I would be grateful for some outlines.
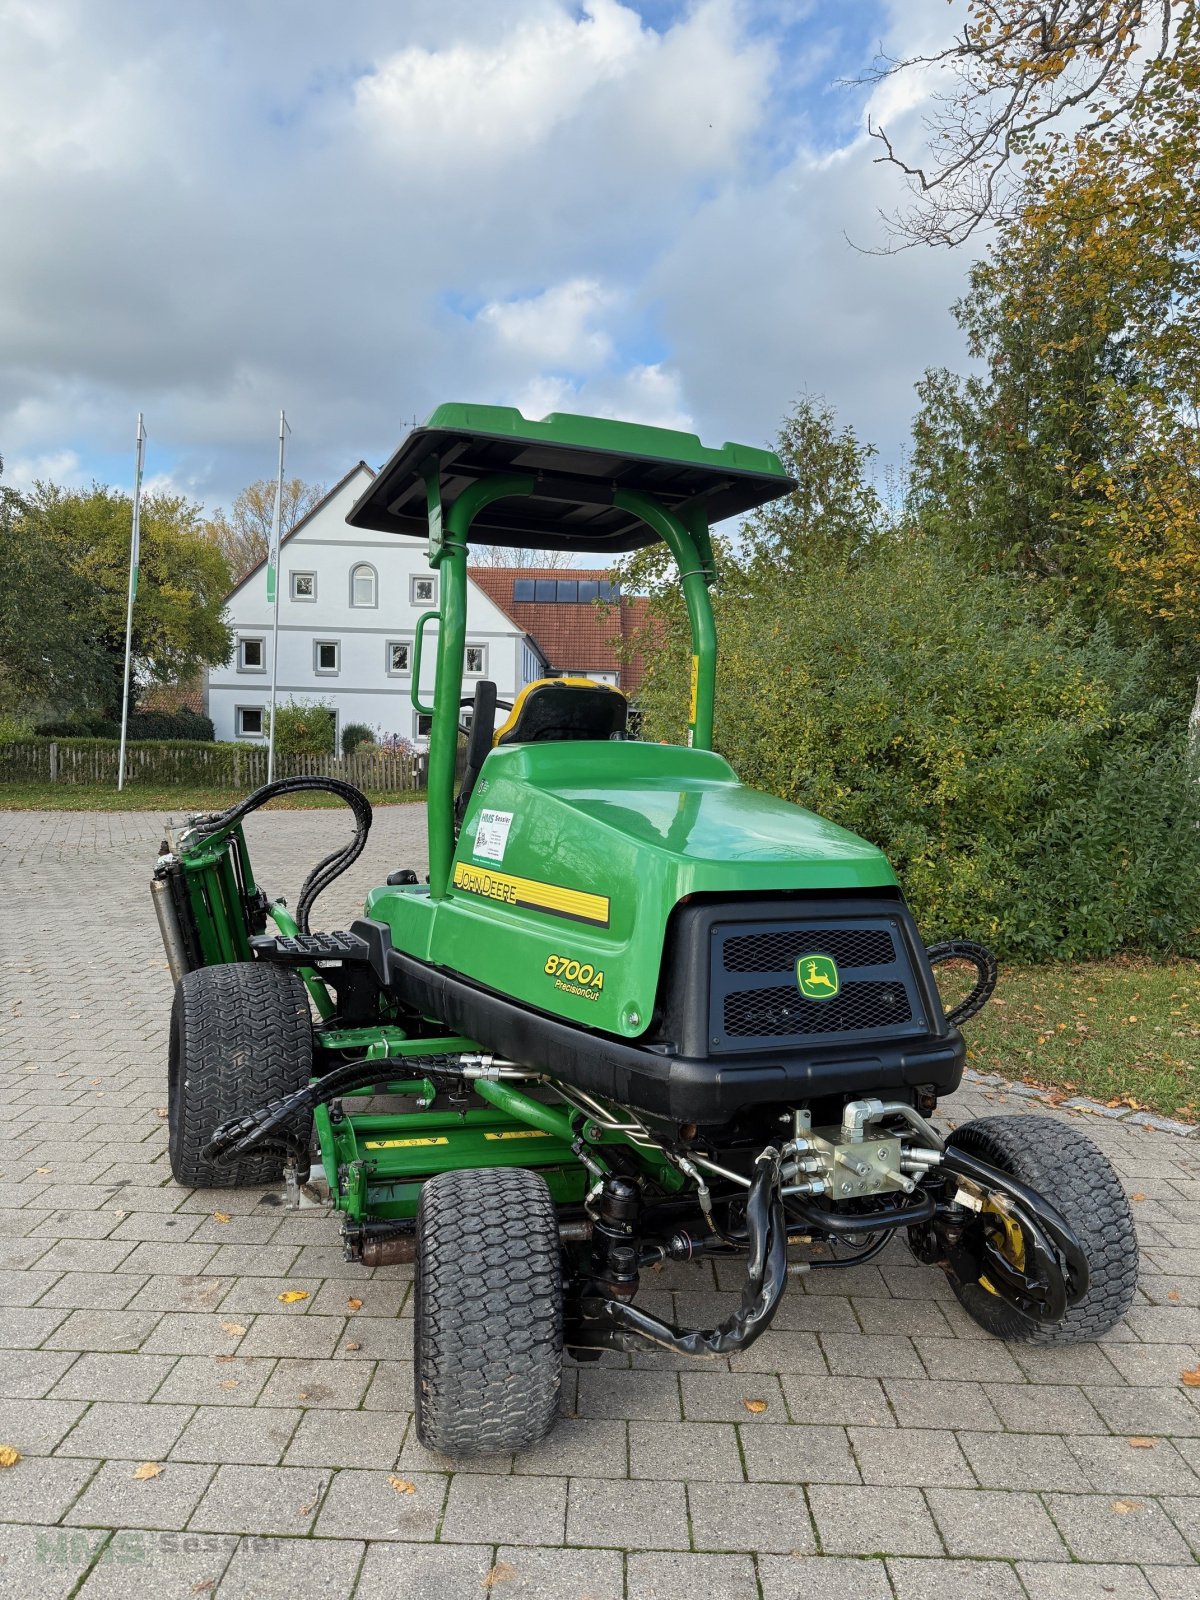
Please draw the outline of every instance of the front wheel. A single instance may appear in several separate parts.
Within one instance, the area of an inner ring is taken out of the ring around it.
[[[499,1169],[444,1172],[428,1180],[421,1189],[416,1234],[414,1381],[417,1435],[424,1446],[453,1457],[506,1453],[531,1446],[548,1434],[556,1419],[561,1385],[563,1301],[560,1239],[556,1212],[546,1181],[532,1170]]]
[[[232,963],[200,968],[186,974],[177,986],[171,1016],[168,1070],[168,1139],[171,1170],[176,1181],[190,1187],[246,1187],[277,1183],[283,1175],[284,1157],[273,1151],[252,1151],[231,1164],[217,1165],[201,1154],[216,1127],[308,1084],[313,1071],[313,1031],[307,991],[293,972],[263,963]]]
[[[1057,1323],[1036,1323],[993,1291],[983,1278],[976,1282],[951,1281],[958,1299],[976,1322],[1000,1339],[1046,1344],[1063,1344],[1098,1340],[1118,1322],[1133,1302],[1138,1276],[1138,1243],[1130,1205],[1117,1173],[1100,1149],[1079,1129],[1044,1116],[985,1118],[962,1125],[950,1134],[947,1142],[1012,1176],[1037,1192],[1059,1212],[1082,1246],[1090,1277],[1086,1293]]]

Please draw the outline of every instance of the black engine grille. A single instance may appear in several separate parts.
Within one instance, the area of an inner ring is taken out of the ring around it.
[[[846,1042],[923,1034],[927,1027],[908,948],[899,922],[887,916],[830,918],[827,911],[823,917],[754,924],[723,922],[713,926],[710,968],[710,1048],[744,1050],[758,1039],[764,1047],[786,1043]],[[804,997],[795,978],[798,958],[813,954],[829,955],[839,968],[840,988],[837,996],[815,1000]]]

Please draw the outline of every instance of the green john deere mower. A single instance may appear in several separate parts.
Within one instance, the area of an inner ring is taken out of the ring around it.
[[[176,986],[170,1033],[168,1142],[175,1179],[198,1187],[286,1182],[293,1197],[319,1160],[350,1260],[375,1265],[415,1261],[415,1408],[421,1441],[452,1456],[522,1448],[548,1432],[556,1415],[563,1355],[652,1349],[718,1358],[747,1346],[770,1324],[791,1273],[835,1270],[871,1259],[902,1229],[917,1260],[941,1266],[970,1315],[999,1337],[1058,1343],[1100,1337],[1131,1304],[1138,1269],[1131,1215],[1117,1176],[1099,1150],[1071,1125],[1032,1115],[990,1117],[942,1133],[929,1119],[963,1074],[962,1022],[987,1002],[997,976],[990,953],[969,941],[925,947],[888,863],[876,848],[816,815],[745,787],[712,746],[715,669],[710,525],[786,494],[793,485],[771,452],[730,444],[711,450],[687,434],[563,414],[532,423],[512,409],[450,405],[409,435],[348,516],[354,527],[426,540],[442,601],[416,628],[412,700],[432,717],[428,775],[429,877],[402,865],[368,895],[363,916],[342,932],[310,927],[314,899],[364,848],[372,809],[351,785],[308,777],[271,784],[222,814],[195,817],[160,858],[152,889]],[[693,646],[687,747],[642,743],[628,736],[626,698],[610,687],[573,679],[538,681],[502,708],[489,682],[462,697],[469,542],[616,554],[662,539],[678,566]],[[351,805],[354,836],[313,868],[292,914],[255,884],[242,821],[274,794],[329,788]],[[745,1263],[739,1308],[714,1328],[673,1327],[638,1304],[639,1276],[657,1264],[703,1256]],[[954,959],[976,969],[972,993],[947,1013],[932,969]],[[421,645],[437,632],[434,704],[420,705]],[[465,769],[456,795],[456,761],[465,734]]]

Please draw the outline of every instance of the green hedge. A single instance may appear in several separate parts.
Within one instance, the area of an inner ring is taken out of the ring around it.
[[[882,846],[899,876],[927,938],[977,936],[1007,958],[1030,961],[1102,958],[1122,949],[1200,954],[1200,776],[1187,748],[1188,703],[1162,695],[1151,653],[1119,648],[1105,633],[1085,634],[1067,618],[1048,615],[1031,585],[973,572],[919,544],[896,544],[845,570],[798,573],[716,601],[721,649],[715,743],[745,782],[818,812]],[[647,738],[679,738],[687,702],[687,634],[676,620],[642,691]]]
[[[155,712],[132,712],[128,720],[127,739],[132,740],[213,741],[215,737],[214,726],[210,718],[185,708],[175,713]],[[89,738],[120,739],[120,722],[98,717],[79,717],[56,722],[45,722],[38,725],[36,731],[39,736],[75,740]]]

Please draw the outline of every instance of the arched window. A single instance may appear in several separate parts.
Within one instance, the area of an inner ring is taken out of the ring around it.
[[[360,563],[352,569],[350,577],[350,595],[352,607],[375,607],[377,603],[377,577],[375,569],[370,564]]]

